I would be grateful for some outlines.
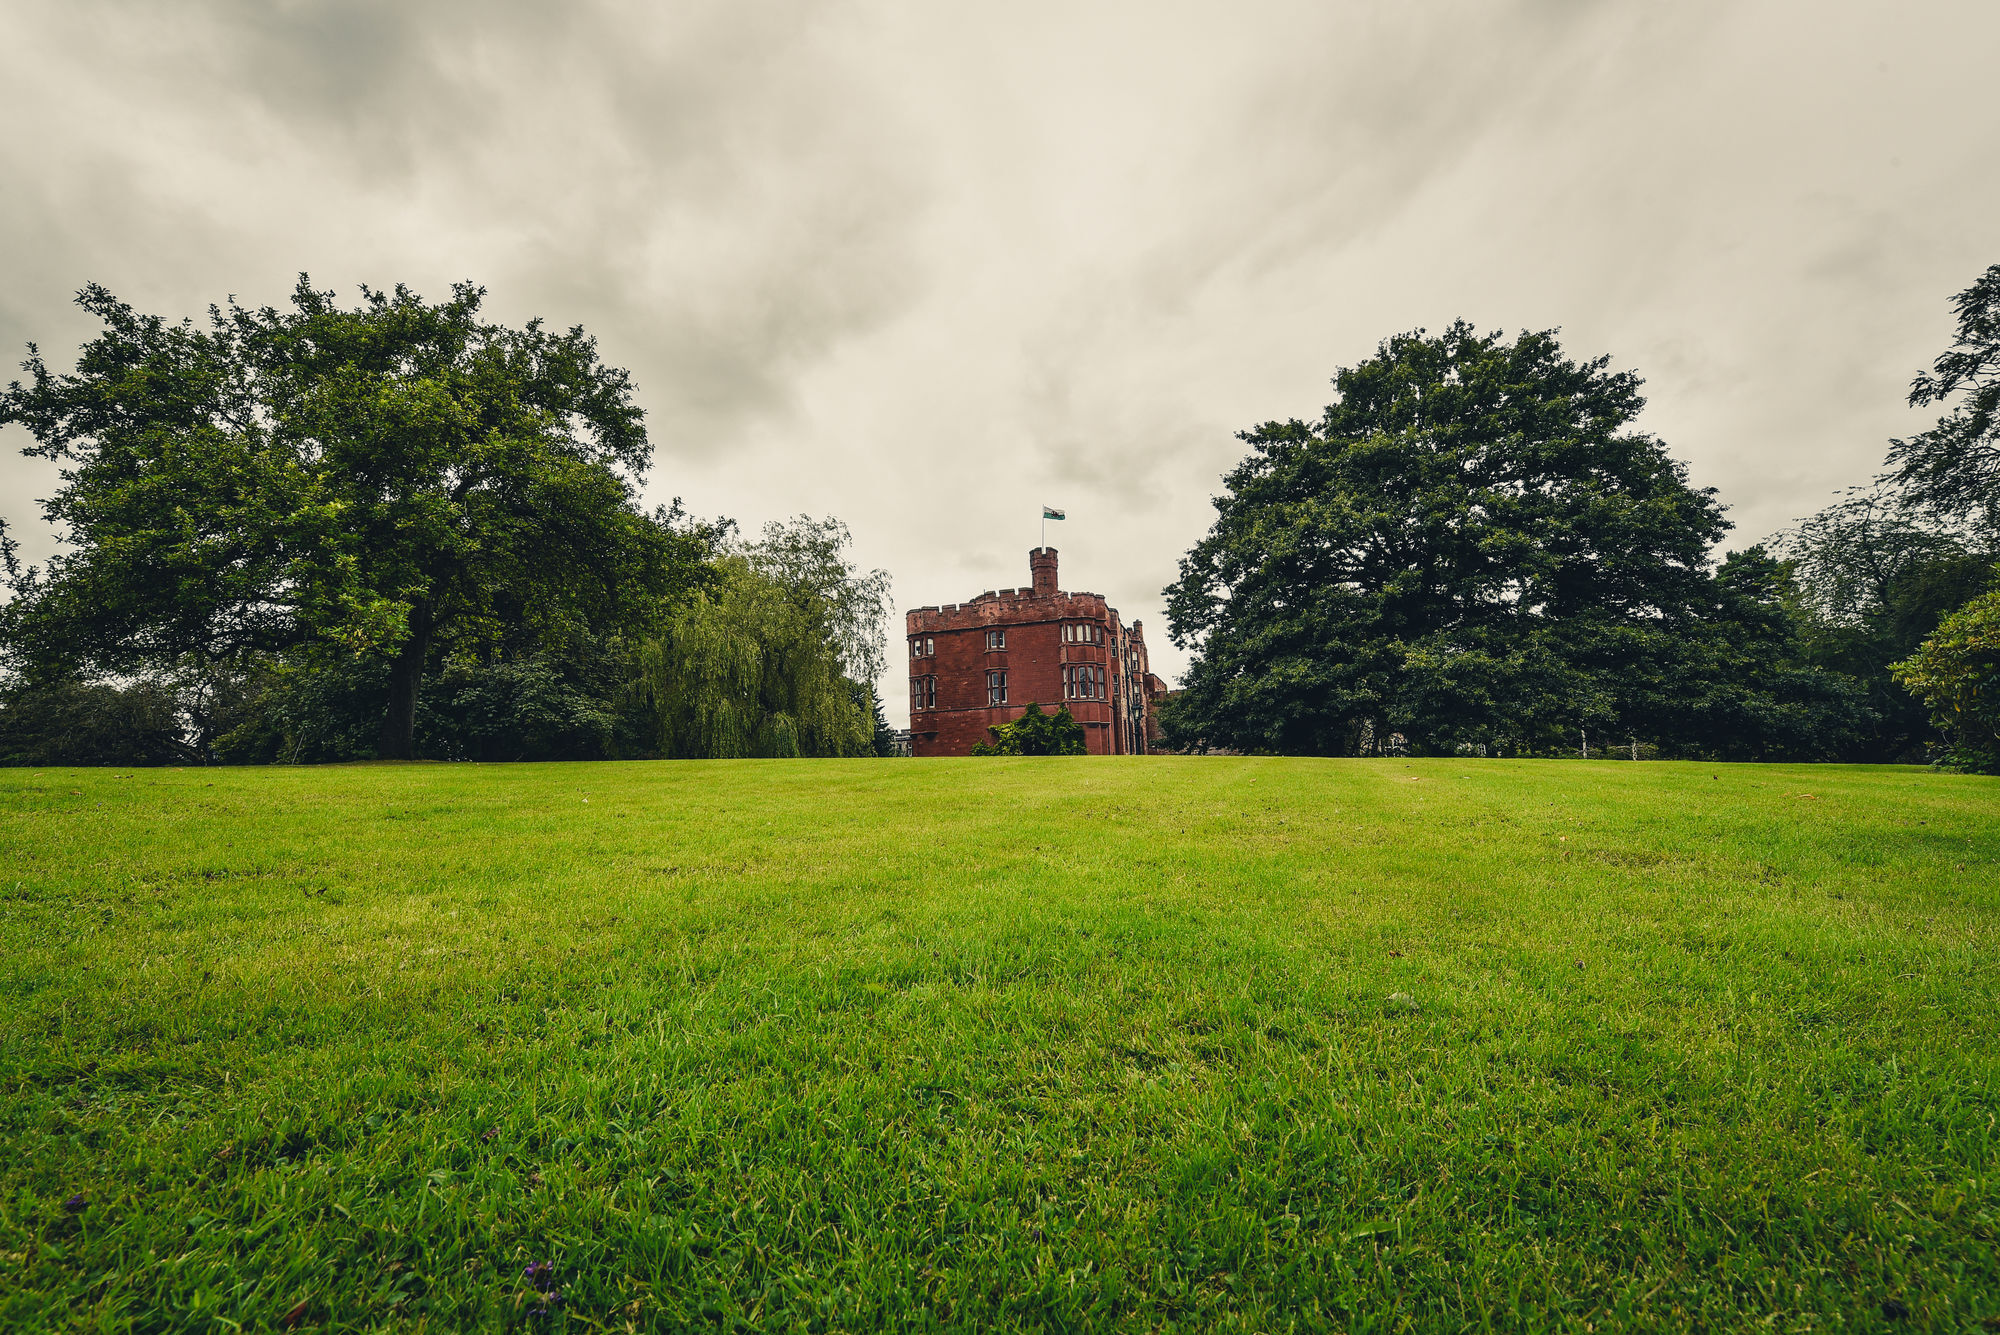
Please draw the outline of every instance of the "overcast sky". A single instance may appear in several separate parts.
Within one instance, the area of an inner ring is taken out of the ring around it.
[[[1332,376],[1393,333],[1465,317],[1485,329],[1560,328],[1573,356],[1604,354],[1648,380],[1645,425],[1723,496],[1745,546],[1874,473],[1888,439],[1923,420],[1903,405],[1908,379],[1950,341],[1949,297],[2000,257],[1999,4],[1866,0],[1228,4],[589,3],[0,0],[0,347],[10,365],[30,339],[64,363],[92,329],[69,300],[89,280],[162,315],[199,314],[210,301],[280,302],[302,269],[321,287],[406,284],[433,298],[463,278],[488,286],[496,317],[584,324],[636,379],[657,453],[648,493],[746,526],[802,511],[846,519],[865,563],[890,570],[900,611],[1025,582],[1042,503],[1069,511],[1050,531],[1068,588],[1099,591],[1145,626],[1156,667],[1174,675],[1160,599],[1252,423],[1320,411]],[[35,502],[54,481],[15,428],[0,436],[0,508],[34,556],[51,548]],[[898,722],[907,704],[898,655],[884,693]]]

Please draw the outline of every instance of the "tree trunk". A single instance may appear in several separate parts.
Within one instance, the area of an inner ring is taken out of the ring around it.
[[[378,756],[383,759],[414,760],[414,736],[415,710],[431,637],[432,625],[428,603],[419,603],[412,608],[409,619],[409,634],[393,662],[391,669],[389,698],[378,744]]]

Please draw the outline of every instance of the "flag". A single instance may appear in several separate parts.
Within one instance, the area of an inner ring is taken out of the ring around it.
[[[1065,513],[1063,510],[1044,505],[1042,509],[1042,515],[1043,519],[1065,520]]]

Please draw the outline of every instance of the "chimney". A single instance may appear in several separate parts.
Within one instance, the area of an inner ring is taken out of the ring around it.
[[[1053,597],[1058,591],[1057,564],[1057,550],[1052,548],[1039,547],[1030,551],[1030,564],[1034,596],[1039,597]]]

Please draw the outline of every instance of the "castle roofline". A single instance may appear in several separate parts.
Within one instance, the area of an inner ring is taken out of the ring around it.
[[[1101,603],[1106,601],[1105,595],[1091,591],[1061,591],[1048,595],[1037,594],[1030,588],[1018,588],[986,591],[962,603],[923,606],[907,609],[907,613],[934,612],[948,612],[995,602],[1054,602],[1058,600],[1079,599],[1095,600]]]

